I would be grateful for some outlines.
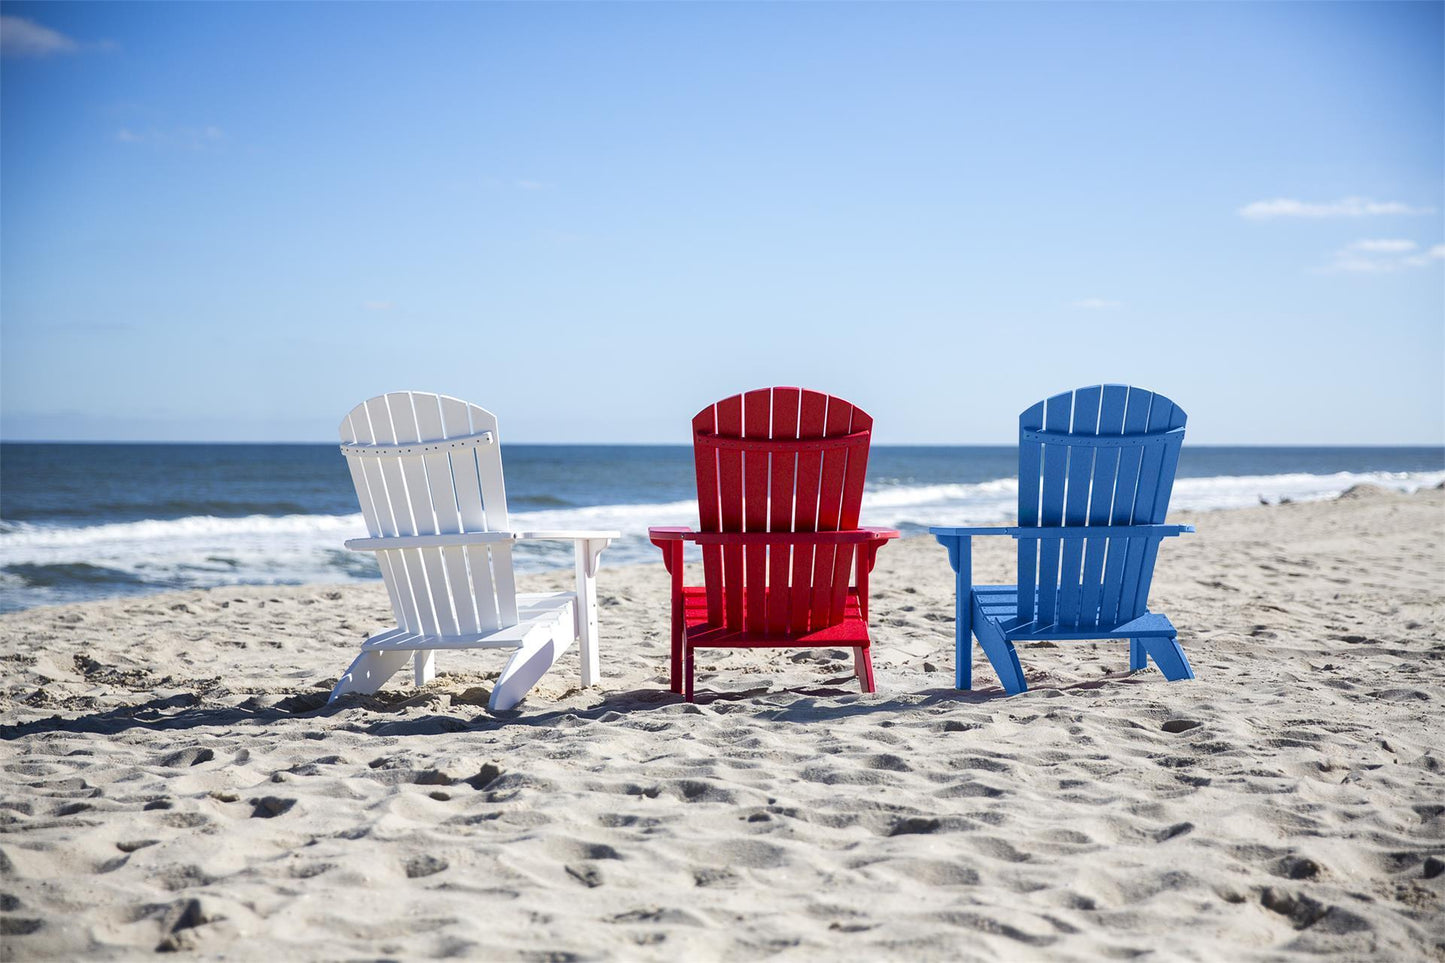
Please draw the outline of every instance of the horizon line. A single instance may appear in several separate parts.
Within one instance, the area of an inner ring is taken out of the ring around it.
[[[0,439],[0,445],[205,445],[336,446],[341,443],[334,441],[221,440],[93,439]],[[1445,449],[1445,441],[1432,442],[1384,443],[1379,442],[1283,443],[1259,442],[1211,442],[1191,443],[1188,447],[1201,448],[1435,448]],[[689,442],[634,442],[509,441],[505,444],[544,447],[664,447],[691,448]],[[873,442],[870,448],[1017,448],[1017,442]]]

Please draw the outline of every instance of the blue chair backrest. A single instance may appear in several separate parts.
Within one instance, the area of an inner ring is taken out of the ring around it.
[[[1019,527],[1121,526],[1163,523],[1167,510],[1187,414],[1163,395],[1123,384],[1085,387],[1048,398],[1020,414]],[[1018,610],[1021,620],[1070,627],[1106,626],[1123,622],[1144,614],[1159,538],[1111,536],[1071,539],[1018,539]]]

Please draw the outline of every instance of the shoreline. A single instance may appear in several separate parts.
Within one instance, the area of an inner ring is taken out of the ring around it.
[[[1126,644],[1020,645],[1030,693],[1006,700],[982,655],[974,656],[975,692],[954,692],[952,578],[942,548],[923,535],[883,548],[871,584],[877,694],[860,695],[843,650],[719,652],[701,660],[697,705],[666,692],[667,580],[654,562],[600,568],[602,687],[579,689],[574,648],[514,712],[488,714],[485,695],[503,660],[494,653],[440,653],[437,681],[418,691],[400,674],[380,693],[325,708],[325,695],[365,635],[391,625],[381,582],[198,589],[27,609],[0,616],[0,737],[10,751],[0,784],[4,959],[130,958],[162,947],[236,958],[460,954],[502,959],[807,958],[844,951],[880,958],[1093,958],[1141,953],[1263,960],[1298,952],[1345,958],[1440,959],[1437,919],[1445,886],[1445,755],[1438,713],[1445,689],[1445,492],[1390,493],[1363,489],[1336,500],[1170,515],[1201,528],[1161,549],[1150,606],[1172,617],[1199,679],[1170,685],[1153,669],[1129,676]],[[978,540],[974,570],[979,583],[1012,581],[1012,540]],[[524,591],[566,587],[570,572],[519,576]]]

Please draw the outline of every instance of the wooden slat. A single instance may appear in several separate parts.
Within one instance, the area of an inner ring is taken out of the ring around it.
[[[1043,526],[1057,526],[1062,523],[1069,450],[1066,445],[1044,444],[1043,450],[1042,488],[1039,524]],[[1060,547],[1056,540],[1041,543],[1039,555],[1038,586],[1038,608],[1034,617],[1041,623],[1056,622]],[[1045,428],[1055,431],[1068,431],[1071,422],[1073,393],[1065,393],[1048,399],[1045,408]]]
[[[818,523],[818,531],[838,531],[841,516],[847,455],[845,450],[824,451],[820,477]],[[815,629],[833,624],[841,618],[841,613],[835,616],[833,610],[834,566],[838,550],[833,546],[819,546],[815,549],[811,621]],[[830,396],[828,400],[824,434],[830,436],[850,433],[851,427],[852,404]]]
[[[718,454],[719,470],[719,494],[721,531],[743,531],[743,498],[742,455],[740,451],[720,450]],[[739,546],[724,546],[723,553],[724,594],[725,625],[730,628],[743,629],[743,609],[745,594],[743,549]],[[741,436],[743,425],[742,398],[739,394],[717,404],[717,430],[719,434]]]
[[[1145,446],[1141,460],[1140,478],[1136,495],[1133,522],[1138,523],[1162,523],[1168,502],[1160,503],[1158,497],[1160,490],[1172,487],[1172,471],[1167,481],[1164,475],[1166,450],[1172,447],[1166,440]],[[1133,540],[1125,564],[1119,606],[1119,619],[1138,617],[1146,610],[1147,592],[1157,551],[1158,540]],[[1167,431],[1173,423],[1175,407],[1165,396],[1154,394],[1145,430],[1152,433]]]
[[[695,445],[695,464],[700,520],[699,531],[718,532],[722,531],[718,477],[718,451]],[[702,552],[709,624],[724,624],[723,584],[723,555],[721,546],[704,546]],[[715,433],[717,429],[716,404],[701,411],[693,420],[693,432]]]
[[[429,493],[438,533],[459,534],[463,532],[460,510],[456,496],[451,458],[447,451],[439,450],[422,455]],[[473,634],[480,631],[465,549],[461,547],[445,547],[440,552],[458,635]],[[441,400],[436,394],[412,392],[412,400],[420,442],[438,441],[450,437],[444,427],[440,408]]]
[[[438,534],[437,524],[423,455],[403,455],[398,458],[405,481],[414,534]],[[425,573],[427,588],[436,622],[436,633],[445,636],[458,635],[458,625],[451,602],[442,549],[419,549]],[[386,396],[397,444],[422,441],[410,392],[396,392]],[[392,456],[382,456],[383,462],[392,460]]]
[[[794,532],[817,531],[818,507],[822,460],[821,452],[803,451],[798,454],[794,518]],[[790,634],[801,634],[810,630],[813,576],[816,552],[813,548],[798,546],[793,550],[789,628]],[[817,392],[804,390],[800,395],[799,437],[820,437],[824,434],[828,396]]]
[[[470,607],[479,632],[501,627],[492,572],[492,555],[487,545],[467,546],[461,552],[467,571]],[[471,533],[488,531],[474,449],[469,448],[449,454],[450,467],[461,531]],[[442,429],[448,438],[472,433],[469,405],[457,399],[443,396],[439,402]],[[459,621],[465,622],[463,615],[468,606],[459,606]]]
[[[405,595],[412,600],[407,612],[415,622],[415,630],[427,634],[439,634],[439,625],[431,599],[420,549],[402,549],[394,555],[393,570],[397,569],[396,559],[400,561],[398,576],[404,575]],[[387,501],[396,530],[389,534],[419,534],[413,519],[400,459],[393,458],[366,459],[377,463],[387,495]],[[387,396],[383,395],[369,400],[366,404],[376,443],[396,444],[397,440]]]
[[[1090,500],[1090,484],[1093,474],[1096,450],[1090,447],[1070,445],[1064,515],[1064,525],[1081,527],[1087,523]],[[1080,619],[1081,574],[1085,541],[1072,540],[1060,546],[1060,564],[1058,609],[1055,621],[1061,624],[1076,625]],[[1074,436],[1093,436],[1097,434],[1101,391],[1099,386],[1077,389],[1074,393],[1073,418],[1069,433]]]
[[[462,531],[469,532],[479,532],[488,530],[474,453],[471,448],[453,454],[451,470]],[[442,427],[448,437],[464,432],[471,433],[470,419],[467,404],[454,398],[442,397],[440,403]]]
[[[1099,610],[1102,596],[1104,564],[1108,547],[1108,538],[1100,537],[1087,540],[1084,553],[1078,625],[1099,625]],[[1119,462],[1119,449],[1097,449],[1095,453],[1087,524],[1091,527],[1108,525]],[[1128,387],[1121,385],[1107,385],[1102,388],[1098,432],[1099,436],[1116,435],[1122,432]]]
[[[1042,457],[1041,443],[1021,440],[1019,448],[1019,470],[1018,525],[1022,527],[1037,527],[1039,522],[1039,504]],[[1032,621],[1035,615],[1036,586],[1039,546],[1034,540],[1020,539],[1017,545],[1018,575],[1018,616],[1025,621]],[[1020,414],[1020,432],[1043,429],[1044,403],[1040,402]]]
[[[1122,621],[1142,614],[1146,602],[1139,592],[1141,581],[1145,574],[1145,563],[1151,541],[1131,538],[1126,553],[1122,576],[1117,617]],[[1159,486],[1164,445],[1162,441],[1142,448],[1137,486],[1130,520],[1135,523],[1148,522],[1153,511],[1155,495]],[[1168,422],[1173,403],[1158,395],[1152,395],[1145,431],[1155,431]]]
[[[1107,550],[1099,616],[1101,623],[1113,624],[1120,620],[1120,601],[1124,584],[1124,575],[1130,543],[1130,539],[1110,538]],[[1110,515],[1110,525],[1127,525],[1133,523],[1134,499],[1137,488],[1143,447],[1120,449],[1119,465],[1116,477]],[[1130,387],[1127,392],[1123,433],[1134,434],[1145,432],[1148,421],[1149,409],[1153,396],[1152,392]]]
[[[797,458],[795,454],[774,455],[770,465],[769,517],[768,530],[774,532],[793,532]],[[768,588],[767,631],[771,634],[782,634],[788,632],[791,597],[790,573],[791,569],[791,547],[774,545],[770,550]],[[796,388],[780,387],[773,389],[771,438],[776,439],[798,439],[800,391]]]
[[[846,452],[847,456],[839,523],[840,530],[857,529],[860,520],[861,502],[864,490],[869,452],[869,443],[851,446]],[[873,418],[857,407],[852,408],[850,429],[852,433],[871,432]]]
[[[1165,520],[1175,478],[1180,450],[1182,446],[1182,436],[1171,436],[1166,443],[1161,460],[1160,481],[1156,489],[1154,502],[1150,514],[1151,518],[1161,523]],[[1184,427],[1187,420],[1183,410],[1170,402],[1165,431]]]
[[[770,463],[768,452],[745,451],[743,455],[744,532],[766,532],[768,527],[768,498]],[[763,546],[746,546],[744,550],[744,576],[746,585],[745,608],[745,627],[750,633],[766,631],[767,548]],[[769,439],[771,434],[772,398],[769,388],[747,392],[743,397],[744,436],[748,438]]]
[[[359,505],[370,537],[378,537],[383,534],[377,502],[386,508],[386,496],[379,469],[373,465],[373,471],[368,472],[365,459],[350,454],[346,459],[358,498]],[[374,440],[364,404],[354,408],[343,422],[340,429],[341,440],[348,444],[371,444]],[[404,620],[404,607],[399,593],[397,576],[393,569],[392,552],[377,553],[377,563],[393,609],[400,623]],[[372,492],[373,476],[379,491]],[[385,516],[390,521],[389,507]]]
[[[496,418],[491,412],[476,405],[467,405],[472,433],[491,432],[495,440],[495,445],[475,449],[478,479],[488,530],[497,531],[510,531],[510,525],[500,450],[501,439]],[[491,561],[490,571],[496,597],[499,626],[510,626],[519,622],[511,544],[490,545],[487,550]],[[472,579],[476,582],[475,571]]]

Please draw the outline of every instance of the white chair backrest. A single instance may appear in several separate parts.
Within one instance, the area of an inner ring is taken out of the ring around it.
[[[421,392],[391,392],[357,405],[340,424],[339,434],[370,537],[470,533],[509,530],[496,418],[491,412],[451,397]],[[473,635],[516,624],[518,617],[510,542],[496,542],[463,546],[385,549],[376,554],[398,624],[408,632],[445,637]]]

